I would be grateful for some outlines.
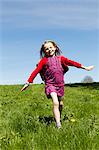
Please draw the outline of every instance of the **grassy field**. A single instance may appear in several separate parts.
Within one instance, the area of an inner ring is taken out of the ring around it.
[[[52,111],[52,101],[47,99],[44,93],[44,84],[38,85],[32,85],[25,91],[19,94],[20,88],[21,90],[22,85],[1,85],[0,88],[0,150],[99,150],[99,83],[96,85],[79,85],[65,86],[64,107],[62,114],[62,129],[56,129]]]

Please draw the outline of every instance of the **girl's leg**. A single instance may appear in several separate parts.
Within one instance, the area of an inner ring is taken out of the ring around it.
[[[57,93],[53,92],[50,93],[52,94],[50,94],[52,98],[53,104],[53,111],[56,122],[57,127],[60,128],[61,127],[60,118],[59,104],[58,97],[57,98]]]
[[[63,106],[63,97],[58,97],[59,102],[59,106],[60,116],[61,119],[61,117]]]

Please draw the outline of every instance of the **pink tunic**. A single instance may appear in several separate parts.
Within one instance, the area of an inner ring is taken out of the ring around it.
[[[64,71],[62,67],[61,62],[57,56],[53,57],[49,57],[45,67],[44,68],[44,72],[45,88],[45,92],[48,98],[49,96],[50,98],[50,93],[52,92],[56,92],[58,96],[63,96],[64,94]]]

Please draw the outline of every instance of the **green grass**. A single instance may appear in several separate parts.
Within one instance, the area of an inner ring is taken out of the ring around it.
[[[82,86],[78,85],[73,87],[65,86],[64,107],[62,114],[62,129],[56,129],[52,111],[52,102],[46,98],[44,91],[44,85],[42,84],[40,85],[32,85],[25,91],[19,94],[20,88],[21,90],[22,85],[8,85],[10,86],[4,85],[0,86],[0,146],[1,150],[99,150],[99,84],[96,86],[91,85],[89,86]],[[71,119],[75,119],[75,122],[72,122]]]

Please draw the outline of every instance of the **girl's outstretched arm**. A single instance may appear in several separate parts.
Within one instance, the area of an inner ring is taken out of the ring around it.
[[[87,66],[87,67],[82,65],[82,64],[79,63],[64,57],[65,56],[61,56],[61,60],[63,64],[65,64],[69,66],[75,66],[75,67],[84,69],[88,71],[92,70],[94,68],[93,64],[92,66]]]
[[[47,62],[47,58],[45,57],[43,58],[42,58],[38,64],[38,65],[35,70],[34,69],[27,81],[24,85],[22,89],[21,88],[21,92],[25,90],[25,88],[26,90],[29,85],[29,83],[32,83],[37,74],[41,71],[43,67],[46,63]]]
[[[25,83],[21,90],[21,92],[25,90],[29,85],[28,81],[27,83]]]
[[[84,66],[81,66],[81,68],[86,70],[89,71],[93,69],[94,68],[93,64],[92,66],[86,66],[88,67]]]

